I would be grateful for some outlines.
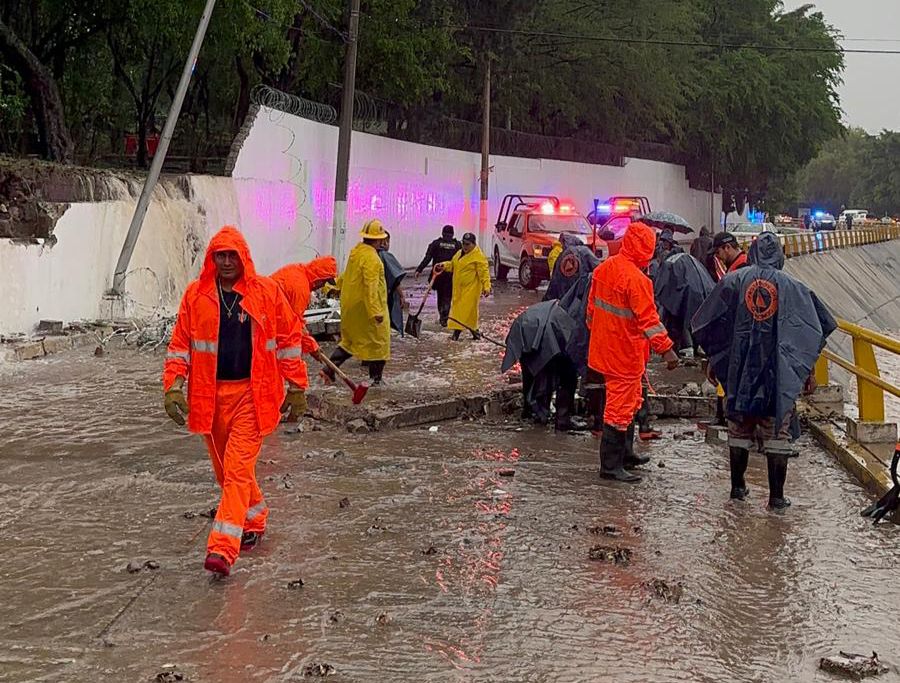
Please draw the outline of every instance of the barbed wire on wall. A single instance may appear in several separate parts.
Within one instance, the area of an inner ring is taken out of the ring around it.
[[[286,93],[266,85],[260,83],[251,91],[251,101],[257,105],[321,123],[331,124],[337,121],[337,112],[335,108],[329,105],[315,102],[299,96]]]

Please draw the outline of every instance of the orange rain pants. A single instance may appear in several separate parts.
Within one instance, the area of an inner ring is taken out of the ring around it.
[[[207,552],[221,555],[232,565],[239,555],[242,532],[265,532],[268,509],[256,479],[255,469],[263,438],[259,429],[250,380],[235,381],[218,381],[216,385],[215,409],[211,434],[204,435],[214,472],[222,491],[221,498],[208,540]]]
[[[603,417],[605,423],[621,431],[626,431],[633,421],[642,404],[642,395],[643,389],[641,376],[635,379],[609,376],[605,376],[606,397]]]

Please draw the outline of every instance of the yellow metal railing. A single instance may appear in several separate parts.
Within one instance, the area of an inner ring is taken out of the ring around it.
[[[809,231],[779,235],[786,257],[789,258],[838,249],[878,243],[900,238],[900,225],[875,225],[847,230],[823,231],[819,232]],[[744,241],[741,246],[745,251],[750,247],[751,241]]]
[[[828,350],[824,350],[817,363],[815,373],[817,383],[821,386],[826,386],[829,381],[829,362],[833,362],[856,376],[857,380],[858,402],[860,420],[864,422],[883,422],[885,418],[884,396],[887,392],[900,399],[900,389],[881,378],[874,349],[878,348],[900,355],[900,341],[872,331],[847,321],[838,320],[838,328],[852,337],[854,362],[847,360]]]

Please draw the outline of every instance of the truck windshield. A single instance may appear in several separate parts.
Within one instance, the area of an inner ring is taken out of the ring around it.
[[[585,218],[579,215],[569,214],[554,214],[550,215],[538,214],[533,214],[530,218],[528,226],[529,230],[533,232],[550,233],[560,233],[565,232],[583,235],[591,235],[591,226]]]

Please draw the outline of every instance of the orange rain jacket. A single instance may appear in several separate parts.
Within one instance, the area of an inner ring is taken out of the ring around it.
[[[251,384],[260,433],[265,436],[275,430],[281,418],[280,409],[285,396],[284,379],[301,389],[309,387],[306,366],[301,357],[302,323],[293,312],[277,284],[269,278],[257,274],[246,242],[242,234],[233,226],[225,226],[210,240],[200,277],[189,285],[182,299],[164,366],[163,379],[164,389],[168,390],[179,375],[185,377],[188,384],[188,427],[192,432],[208,434],[212,431],[216,391],[217,353],[220,307],[213,254],[218,251],[234,250],[239,254],[244,270],[243,276],[233,287],[242,296],[240,306],[252,319],[252,339]]]
[[[280,287],[293,311],[304,323],[304,329],[302,346],[304,353],[313,353],[319,349],[319,345],[311,335],[305,329],[304,315],[308,308],[311,297],[313,284],[317,281],[331,280],[337,278],[337,262],[333,256],[324,256],[313,260],[307,263],[296,263],[285,266],[274,272],[271,277]]]
[[[307,263],[296,263],[285,266],[274,272],[271,277],[278,283],[295,313],[302,318],[309,306],[312,290],[312,285],[317,281],[323,281],[337,278],[338,272],[336,260],[333,256],[324,256],[313,260]]]
[[[674,346],[660,321],[655,302],[652,283],[642,270],[648,266],[654,253],[656,239],[653,230],[643,223],[632,223],[626,232],[620,252],[599,265],[594,271],[587,315],[587,325],[591,329],[588,365],[605,376],[631,379],[639,378],[644,374],[651,349],[662,356]]]

